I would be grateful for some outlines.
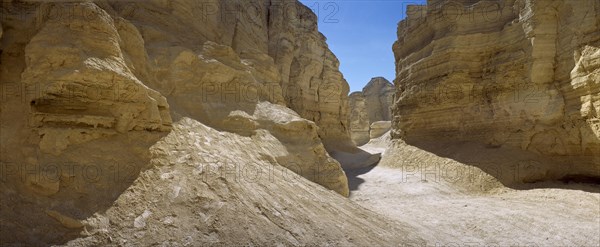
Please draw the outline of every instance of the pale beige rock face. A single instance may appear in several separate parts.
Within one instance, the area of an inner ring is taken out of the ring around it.
[[[370,123],[367,110],[366,100],[362,92],[354,92],[349,96],[350,108],[351,109],[350,116],[350,131],[351,137],[354,143],[358,145],[361,145],[369,141],[369,137]]]
[[[120,37],[111,17],[104,11],[93,4],[73,4],[66,8],[51,7],[48,12],[60,16],[69,16],[71,11],[83,14],[78,18],[74,17],[67,21],[58,18],[46,20],[35,36],[34,35],[25,48],[25,69],[21,75],[21,82],[25,88],[41,89],[37,93],[26,98],[30,105],[30,124],[34,127],[45,127],[53,125],[74,125],[112,129],[122,133],[132,130],[168,130],[171,121],[166,100],[162,95],[146,86],[132,73],[127,65],[119,44]]]
[[[350,115],[351,133],[351,137],[355,144],[360,145],[366,144],[370,138],[370,128],[371,124],[380,121],[391,121],[391,107],[393,103],[394,91],[394,86],[383,77],[375,77],[363,88],[362,92],[354,92],[349,96],[351,113]]]
[[[270,9],[269,32],[269,54],[273,57],[282,77],[281,85],[287,106],[299,113],[302,117],[315,122],[320,127],[319,134],[328,148],[333,149],[337,147],[346,148],[354,146],[349,137],[349,125],[348,121],[349,113],[348,97],[349,87],[339,70],[339,62],[335,56],[327,47],[324,36],[317,31],[316,24],[317,18],[314,13],[304,6],[298,5],[294,7],[290,1],[284,0],[280,1],[273,1]],[[290,19],[289,15],[295,17]]]
[[[286,2],[284,6],[271,5],[266,1],[245,2],[241,1],[208,2],[180,1],[170,4],[159,1],[144,3],[110,1],[95,3],[47,3],[26,5],[32,12],[29,23],[8,17],[8,24],[22,30],[30,24],[31,34],[11,34],[5,53],[22,53],[25,63],[10,64],[13,56],[7,56],[5,83],[16,84],[36,92],[20,97],[26,104],[5,104],[9,108],[14,108],[27,118],[32,130],[39,132],[41,150],[57,156],[74,142],[84,142],[101,137],[95,129],[124,133],[130,131],[168,131],[173,117],[193,117],[215,128],[248,134],[260,126],[251,118],[259,101],[266,101],[289,106],[319,126],[316,131],[304,133],[312,138],[348,139],[346,127],[347,117],[347,85],[337,69],[338,62],[325,45],[324,39],[316,29],[315,17],[308,8],[296,2]],[[298,44],[310,44],[302,50],[288,51],[281,38],[271,45],[274,53],[307,63],[295,62],[294,73],[301,72],[301,78],[280,73],[290,68],[277,68],[274,60],[269,54],[269,32],[275,36],[291,35],[301,37],[313,37],[314,41],[298,40]],[[64,129],[70,126],[83,128],[93,136],[82,141],[79,132],[57,134],[52,128]],[[299,89],[309,84],[315,86],[314,94],[293,96],[289,88]],[[7,11],[18,11],[18,3],[6,4]],[[220,16],[227,10],[233,10],[243,14],[232,16]],[[279,7],[297,12],[281,14],[276,14]],[[239,10],[255,7],[256,13],[248,14]],[[214,13],[205,13],[206,8],[217,8]],[[276,25],[291,25],[291,29],[281,29]],[[151,18],[145,13],[151,10],[156,15]],[[282,95],[281,84],[288,90]],[[26,47],[12,47],[24,43]]]
[[[370,126],[370,130],[369,135],[370,133],[370,139],[373,139],[381,137],[381,136],[391,130],[391,121],[378,121],[373,123]]]
[[[0,239],[11,243],[22,242],[38,245],[57,243],[77,235],[76,223],[110,207],[112,202],[131,185],[140,172],[151,167],[150,147],[172,132],[172,123],[183,118],[195,119],[217,132],[246,138],[243,144],[221,149],[223,157],[260,147],[274,151],[272,155],[252,154],[250,159],[243,161],[286,167],[308,179],[344,196],[348,195],[347,179],[338,162],[330,157],[324,147],[334,148],[338,146],[352,146],[348,131],[348,86],[338,69],[339,63],[316,28],[316,16],[297,1],[155,1],[143,2],[102,1],[82,3],[6,1],[2,3],[0,79],[2,98],[0,105],[1,163],[10,168],[2,176],[0,201],[13,200],[11,204],[1,204]],[[37,231],[29,231],[31,224],[40,226]],[[24,205],[28,204],[17,211],[10,209],[16,205]],[[255,143],[251,140],[262,136],[269,136]]]
[[[409,6],[408,18],[399,24],[398,39],[393,48],[396,58],[396,102],[393,108],[393,137],[408,140],[439,138],[485,142],[491,147],[512,146],[546,156],[569,161],[573,166],[548,170],[544,178],[558,178],[565,175],[599,176],[600,139],[598,107],[600,95],[600,81],[598,66],[598,48],[600,44],[600,2],[591,0],[561,1],[506,0],[502,1],[428,1],[429,6]]]
[[[364,87],[362,92],[366,100],[367,111],[369,118],[369,122],[372,123],[379,121],[387,121],[391,120],[391,112],[390,108],[393,102],[394,86],[389,81],[382,77],[375,77]]]

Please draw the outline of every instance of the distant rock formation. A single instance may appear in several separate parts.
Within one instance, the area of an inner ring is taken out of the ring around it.
[[[484,142],[490,147],[512,146],[553,158],[565,164],[556,169],[543,167],[537,179],[554,179],[569,175],[599,177],[600,151],[600,2],[593,0],[564,1],[556,0],[451,1],[429,0],[427,6],[408,6],[408,18],[398,24],[398,41],[392,46],[396,59],[396,102],[393,107],[393,137],[408,140],[462,140]]]
[[[370,125],[369,138],[372,139],[378,138],[380,137],[391,129],[391,121],[378,121],[376,122],[375,122]]]
[[[350,134],[353,141],[356,145],[361,145],[368,142],[369,138],[370,121],[369,120],[367,111],[366,100],[362,92],[354,92],[349,95],[350,109]]]
[[[370,128],[371,124],[380,121],[391,121],[391,113],[390,108],[393,102],[394,90],[394,86],[389,81],[382,77],[375,77],[363,88],[362,92],[354,92],[350,94],[350,130],[352,139],[356,145],[361,145],[366,144],[370,138]]]

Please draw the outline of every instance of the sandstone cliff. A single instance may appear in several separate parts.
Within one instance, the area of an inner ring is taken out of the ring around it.
[[[157,0],[144,2],[109,1],[79,2],[2,1],[0,83],[2,91],[0,109],[2,182],[1,199],[2,203],[0,233],[3,243],[28,242],[32,244],[60,243],[77,235],[83,226],[81,222],[95,213],[104,211],[131,185],[140,172],[152,167],[150,147],[173,133],[173,125],[185,119],[196,119],[213,130],[213,142],[227,142],[229,133],[245,137],[239,144],[220,150],[222,156],[231,157],[250,150],[270,149],[273,153],[256,153],[249,159],[235,161],[241,167],[253,162],[285,167],[344,196],[348,195],[347,179],[338,162],[329,156],[323,143],[332,143],[327,147],[352,146],[348,133],[348,86],[338,68],[339,62],[327,47],[324,37],[318,32],[316,15],[298,1],[166,1]],[[209,139],[203,145],[212,145]]]
[[[3,25],[7,30],[4,37],[1,78],[5,95],[2,107],[4,127],[14,132],[36,132],[41,152],[58,156],[70,145],[131,131],[154,132],[169,131],[172,120],[185,116],[192,117],[218,129],[250,135],[258,128],[276,129],[286,128],[304,132],[305,142],[312,148],[321,145],[315,134],[325,140],[347,140],[347,85],[338,69],[338,61],[327,48],[324,37],[316,30],[316,18],[310,10],[297,2],[241,1],[219,1],[200,3],[193,1],[135,3],[115,1],[101,1],[97,3],[45,3],[3,2]],[[263,101],[288,106],[306,119],[315,122],[316,126],[307,121],[287,127],[278,126],[285,119],[294,119],[280,116],[255,116],[257,103]],[[36,156],[35,139],[26,144],[16,135],[3,135],[3,144],[20,146],[33,144],[31,151],[15,152],[3,157],[4,161],[17,161]],[[247,14],[245,9],[254,9],[257,13]]]
[[[354,92],[349,96],[350,100],[350,131],[352,139],[357,145],[362,145],[368,142],[370,138],[370,125],[379,121],[388,121],[392,120],[390,108],[392,106],[394,93],[394,86],[383,77],[375,77],[365,86],[361,92]]]
[[[543,167],[535,179],[556,179],[567,175],[600,176],[600,114],[600,2],[592,0],[560,1],[508,0],[500,1],[451,1],[429,0],[427,6],[408,6],[408,18],[398,24],[398,41],[392,46],[396,59],[396,101],[393,107],[393,137],[408,140],[456,140],[484,142],[490,147],[515,147],[547,157],[551,157],[563,165]]]

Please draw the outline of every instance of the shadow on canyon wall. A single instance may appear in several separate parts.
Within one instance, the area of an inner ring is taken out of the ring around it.
[[[0,182],[0,246],[35,246],[62,245],[74,239],[82,237],[81,232],[85,231],[84,226],[80,221],[90,218],[95,214],[104,212],[113,205],[120,195],[130,187],[141,172],[149,167],[149,147],[167,133],[129,133],[129,134],[102,138],[67,150],[61,156],[40,158],[40,164],[34,165],[17,162],[9,163],[5,162],[1,163],[3,173]]]
[[[591,155],[550,157],[508,146],[494,147],[477,142],[461,141],[424,141],[411,138],[406,143],[440,157],[447,158],[463,164],[469,167],[479,168],[484,173],[492,177],[503,185],[510,188],[520,190],[543,188],[554,188],[580,190],[589,192],[600,193],[600,167],[597,163],[597,156]],[[583,172],[577,167],[588,167],[587,169],[596,169],[596,173]],[[439,176],[444,176],[444,169],[440,168]]]

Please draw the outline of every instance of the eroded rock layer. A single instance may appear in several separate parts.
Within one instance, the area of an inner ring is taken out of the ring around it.
[[[393,108],[393,137],[409,140],[438,138],[486,142],[490,147],[513,146],[549,157],[570,161],[571,165],[560,169],[549,169],[540,179],[555,178],[570,174],[599,176],[600,156],[600,26],[600,2],[592,0],[560,1],[506,0],[500,1],[451,1],[429,0],[427,6],[409,6],[407,19],[398,24],[398,40],[393,47],[396,60],[396,101]]]
[[[238,163],[269,164],[286,168],[343,196],[348,196],[347,179],[338,162],[328,155],[324,143],[335,143],[339,146],[352,146],[348,132],[348,86],[338,69],[339,63],[327,46],[324,37],[318,32],[316,15],[298,1],[231,1],[154,0],[150,1],[96,1],[92,2],[2,1],[1,6],[0,86],[2,97],[0,103],[1,179],[0,244],[27,243],[34,245],[58,244],[77,237],[84,225],[83,221],[96,213],[105,211],[138,177],[139,173],[152,167],[150,147],[173,133],[173,122],[193,118],[211,131],[243,137],[245,141],[221,150],[221,155],[227,157],[261,148],[273,151],[272,156],[254,152],[251,157]],[[208,140],[202,145],[213,145]]]

